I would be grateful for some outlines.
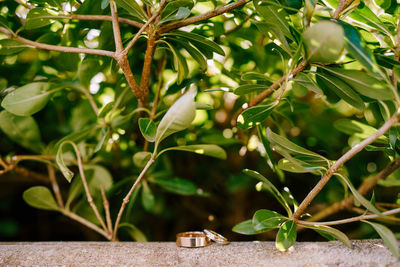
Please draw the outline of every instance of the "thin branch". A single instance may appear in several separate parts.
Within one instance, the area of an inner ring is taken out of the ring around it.
[[[118,19],[118,16],[117,9],[115,1],[111,0],[110,1],[110,6],[112,19],[112,23],[114,39],[116,49],[116,53],[117,55],[123,51],[123,47],[120,30]]]
[[[374,188],[379,181],[384,179],[387,177],[400,167],[400,160],[398,159],[387,166],[372,178],[368,178],[364,180],[358,189],[358,192],[362,195],[366,194]],[[308,221],[319,221],[340,211],[351,208],[354,202],[354,196],[352,195],[341,201],[335,203],[323,209],[308,219]]]
[[[106,56],[114,58],[114,52],[104,50],[96,49],[83,48],[69,47],[53,45],[41,43],[29,40],[20,36],[14,34],[6,29],[2,27],[0,27],[0,32],[5,34],[7,35],[12,39],[17,40],[33,47],[45,50],[46,50],[69,53],[79,53]]]
[[[54,193],[56,197],[57,202],[60,208],[64,209],[64,203],[61,194],[59,186],[56,179],[54,167],[50,164],[47,164],[47,168],[49,177],[52,187]]]
[[[394,124],[398,122],[399,118],[399,110],[397,110],[393,116],[389,119],[372,135],[365,139],[361,142],[353,147],[335,162],[328,170],[325,174],[315,186],[301,203],[296,211],[294,215],[294,219],[296,220],[300,217],[311,202],[322,189],[330,179],[336,172],[341,166],[361,151],[368,145],[374,142],[378,138],[389,130]]]
[[[344,224],[358,221],[362,220],[375,219],[381,217],[381,216],[374,214],[371,214],[367,215],[363,215],[346,219],[338,220],[334,221],[322,222],[313,222],[298,220],[298,223],[302,225],[326,225],[324,226],[333,225]],[[400,208],[398,208],[396,209],[391,210],[384,212],[381,213],[384,215],[391,215],[395,214],[400,213]]]
[[[341,13],[345,10],[348,5],[354,1],[355,0],[340,0],[338,6],[335,11],[332,17],[332,18],[337,19],[340,17]]]
[[[83,168],[83,166],[79,150],[75,143],[68,141],[69,144],[74,148],[77,159],[78,167],[81,178],[84,188],[88,202],[94,212],[96,216],[96,217],[102,226],[105,231],[107,231],[107,228],[105,224],[103,219],[100,214],[95,203],[94,202],[89,189],[85,175]]]
[[[117,237],[117,233],[119,224],[123,214],[125,208],[130,199],[131,196],[137,186],[140,182],[146,172],[149,168],[154,162],[155,160],[152,158],[151,158],[141,172],[129,191],[123,200],[115,223],[112,238],[112,240],[115,241]]]
[[[2,157],[0,155],[0,165],[5,169],[9,168],[8,167],[8,164],[4,161]]]
[[[112,21],[112,16],[104,15],[85,15],[73,14],[69,14],[71,15],[63,16],[62,17],[62,18],[67,19],[73,19],[91,21]],[[118,20],[121,23],[127,24],[138,28],[140,28],[144,25],[141,23],[130,19],[124,18],[119,17]]]
[[[222,5],[217,7],[213,10],[206,13],[195,16],[185,19],[181,21],[174,22],[161,26],[159,30],[159,33],[165,33],[182,27],[200,22],[211,18],[222,14],[230,11],[248,3],[251,0],[240,0],[233,3],[226,5]]]
[[[103,184],[100,185],[102,200],[103,198],[103,204],[105,211],[106,218],[107,224],[107,228],[109,233],[112,234],[112,223],[110,213],[110,206],[108,200],[106,196],[105,191]]]
[[[63,215],[64,215],[80,223],[97,232],[103,236],[108,240],[110,240],[110,235],[105,231],[96,225],[89,221],[81,217],[80,216],[65,209],[61,211]]]

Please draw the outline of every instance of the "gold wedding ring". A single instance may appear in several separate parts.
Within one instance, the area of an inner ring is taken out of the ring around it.
[[[202,247],[208,246],[211,243],[209,238],[208,238],[204,232],[196,231],[194,232],[185,232],[177,234],[176,237],[177,237],[176,242],[177,246],[182,247],[187,247],[191,248]]]
[[[228,239],[223,236],[212,230],[206,229],[203,230],[203,231],[208,238],[213,241],[219,244],[227,244],[229,243]]]

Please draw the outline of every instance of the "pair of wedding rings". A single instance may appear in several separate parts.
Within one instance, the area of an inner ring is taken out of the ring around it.
[[[204,247],[210,245],[212,241],[213,241],[219,244],[227,244],[229,243],[228,239],[212,230],[204,229],[206,230],[200,231],[186,232],[180,233],[176,235],[177,239],[176,238],[176,243],[178,247],[190,247],[188,248]]]

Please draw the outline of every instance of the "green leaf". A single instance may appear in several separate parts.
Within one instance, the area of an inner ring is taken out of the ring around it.
[[[355,199],[362,205],[370,211],[380,216],[383,216],[382,213],[365,198],[362,196],[352,184],[348,178],[344,176],[337,173],[335,175],[347,185],[353,194]]]
[[[198,49],[194,47],[190,44],[186,42],[181,41],[176,39],[174,39],[174,41],[180,44],[193,58],[199,65],[201,70],[205,70],[207,69],[207,65],[206,61],[204,57],[199,51]],[[171,37],[170,39],[172,39]]]
[[[30,30],[46,26],[52,23],[52,20],[57,14],[53,12],[50,12],[47,8],[37,7],[30,10],[26,18],[25,29]]]
[[[196,195],[197,193],[197,188],[195,184],[190,181],[184,179],[178,178],[174,178],[154,177],[150,177],[148,180],[153,183],[158,185],[164,189],[168,191],[176,194],[189,196],[190,195]]]
[[[278,168],[284,171],[286,171],[294,173],[308,173],[314,171],[304,167],[303,168],[302,164],[296,164],[296,163],[285,158],[283,158],[278,161]]]
[[[105,9],[109,4],[110,0],[102,0],[101,3],[101,9]]]
[[[364,110],[365,106],[363,101],[361,98],[348,84],[334,76],[333,76],[326,72],[319,71],[315,74],[317,74],[317,81],[319,85],[320,83],[321,88],[332,91],[335,94],[351,105],[360,110]]]
[[[7,28],[5,29],[11,30],[11,29],[8,22],[6,18],[0,15],[0,27]]]
[[[241,77],[242,80],[246,81],[250,81],[254,80],[259,81],[265,81],[274,82],[271,78],[263,74],[255,72],[246,72],[248,73],[244,73]]]
[[[276,105],[276,103],[275,102],[267,105],[261,105],[253,107],[247,109],[238,116],[237,120],[237,124],[239,128],[243,129],[247,129],[253,127],[262,122],[270,115],[273,109]]]
[[[270,86],[261,84],[245,84],[247,85],[242,85],[238,87],[234,90],[234,93],[237,95],[243,95],[251,93],[263,91],[269,89]]]
[[[71,144],[71,141],[63,141],[65,142],[61,143],[58,149],[56,156],[56,162],[59,168],[63,175],[67,180],[69,182],[71,182],[72,178],[73,178],[74,174],[67,166],[64,161],[63,156],[63,146],[67,144]]]
[[[9,55],[21,52],[23,50],[26,48],[30,47],[32,47],[28,45],[19,41],[11,39],[4,39],[0,40],[0,55]]]
[[[40,209],[48,210],[59,211],[59,208],[52,194],[48,188],[43,186],[34,186],[24,191],[23,196],[24,201],[31,206]]]
[[[394,257],[398,258],[399,259],[400,258],[400,254],[398,242],[395,236],[391,230],[385,226],[377,223],[373,223],[365,220],[361,221],[372,226],[375,230],[380,236],[383,240],[392,253]]]
[[[330,63],[334,62],[339,58],[342,53],[345,41],[343,28],[335,23],[330,21],[320,21],[305,30],[303,34],[303,39],[306,50],[307,58],[310,62],[319,62]]]
[[[323,93],[311,76],[304,73],[300,73],[298,74],[297,74],[293,81],[295,82],[293,83],[300,85],[308,90],[310,90],[318,94],[322,95]]]
[[[140,6],[135,0],[115,0],[116,4],[127,11],[129,13],[135,17],[136,17],[144,21],[147,19]]]
[[[364,43],[358,31],[353,26],[342,21],[338,20],[337,22],[342,26],[344,31],[345,37],[345,47],[347,51],[365,67],[370,71],[374,70],[375,63],[375,59],[372,53]]]
[[[157,128],[154,122],[148,118],[140,118],[139,121],[139,127],[142,134],[146,140],[150,142],[154,142],[157,130]]]
[[[189,72],[186,58],[182,55],[178,49],[169,43],[165,41],[161,41],[164,43],[168,46],[171,52],[173,53],[174,57],[174,67],[175,69],[178,73],[178,84],[180,84],[183,80],[187,76]]]
[[[201,43],[203,45],[207,47],[214,52],[224,56],[225,54],[221,47],[217,44],[201,35],[194,33],[190,32],[179,31],[175,31],[168,33],[162,35],[169,36],[178,36],[189,40],[195,47],[197,43]]]
[[[335,121],[333,125],[336,129],[346,134],[356,136],[357,138],[364,139],[376,133],[377,129],[373,127],[355,120],[344,119],[340,119],[336,121]],[[377,141],[386,142],[389,140],[386,136],[382,135],[377,140]]]
[[[192,9],[194,4],[192,0],[176,0],[174,1],[170,1],[164,8],[161,14],[162,19],[168,18],[169,17],[176,12],[179,8],[184,7],[189,8],[187,9]]]
[[[323,66],[319,67],[328,72],[335,77],[340,79],[349,85],[356,91],[362,95],[369,97],[373,99],[382,100],[390,100],[394,99],[392,91],[387,87],[386,83],[380,80],[365,72],[357,70],[343,69],[339,68],[327,67],[321,67]]]
[[[150,159],[152,155],[152,153],[144,151],[140,152],[138,152],[134,154],[133,159],[134,164],[138,167],[141,168],[143,168],[147,163]]]
[[[101,65],[99,61],[100,60],[94,59],[89,57],[84,59],[79,66],[77,74],[81,84],[86,88],[89,88],[91,80],[95,75],[101,71]]]
[[[288,42],[286,37],[281,28],[279,28],[275,23],[261,22],[253,20],[252,23],[255,24],[259,31],[263,33],[264,35],[269,36],[269,34],[271,34],[277,38],[282,44],[281,48],[285,50],[286,53],[291,54],[291,50],[292,50]]]
[[[152,211],[154,207],[155,203],[155,199],[154,195],[151,190],[147,183],[148,182],[142,182],[142,204],[145,210],[148,211]]]
[[[109,134],[109,128],[107,127],[100,129],[100,138],[94,150],[94,153],[97,153],[102,147],[106,139]]]
[[[344,243],[347,247],[352,248],[352,243],[344,233],[334,228],[328,226],[320,225],[310,225],[306,224],[308,225],[301,225],[304,226],[306,228],[312,229],[321,234],[326,234],[329,236],[331,236],[340,241]]]
[[[114,106],[115,102],[113,101],[111,102],[109,102],[102,107],[99,112],[98,117],[101,118],[105,118],[107,114],[111,111]]]
[[[280,214],[276,212],[264,209],[263,209],[256,211],[253,217],[252,222],[254,229],[258,231],[268,231],[279,227],[280,224],[284,221],[286,217],[285,217]]]
[[[196,90],[194,89],[189,91],[178,99],[170,108],[164,116],[158,126],[156,136],[155,142],[157,147],[160,142],[167,137],[172,134],[184,130],[190,126],[195,117],[195,105],[194,98],[196,94]]]
[[[291,247],[295,242],[297,237],[296,225],[293,220],[288,220],[281,226],[276,237],[276,241],[275,242],[276,248],[281,251],[285,251]]]
[[[1,104],[3,108],[10,112],[20,116],[28,116],[33,114],[43,109],[49,100],[52,93],[59,89],[48,90],[52,87],[50,83],[42,82],[34,82],[21,87],[13,91],[6,95]]]
[[[257,234],[262,233],[262,231],[258,231],[254,229],[253,225],[252,220],[247,220],[235,225],[232,229],[232,231],[240,234],[249,235],[253,235]]]
[[[267,22],[271,24],[276,25],[277,29],[278,27],[286,37],[293,38],[291,33],[287,19],[288,15],[286,11],[282,8],[273,5],[265,4],[262,2],[258,0],[253,0],[253,3],[256,9],[257,13],[259,13]]]
[[[67,141],[71,141],[75,143],[78,143],[85,139],[92,136],[95,133],[97,133],[97,129],[101,128],[101,124],[92,124],[94,125],[90,125],[79,131],[74,132],[60,139],[54,146],[52,150],[52,154],[56,154],[61,144]]]
[[[242,172],[262,182],[263,183],[263,187],[271,193],[285,209],[287,212],[290,217],[292,213],[292,212],[289,205],[288,204],[282,195],[276,187],[267,179],[264,176],[257,172],[252,170],[246,169],[245,168]]]
[[[175,150],[192,152],[197,154],[214,157],[216,158],[225,160],[227,156],[225,150],[220,147],[216,145],[212,144],[195,144],[197,145],[192,145],[180,146],[172,147],[162,150],[157,156],[157,157],[161,155],[163,153],[167,151]]]
[[[135,226],[129,223],[125,223],[127,222],[119,224],[118,228],[120,229],[120,228],[124,229],[128,232],[132,239],[136,241],[137,242],[146,242],[148,241],[147,238],[144,233]]]
[[[172,21],[185,19],[186,18],[190,15],[191,12],[190,9],[184,7],[180,7],[175,15],[171,16],[168,17],[164,19],[159,22],[160,24]]]
[[[17,116],[5,110],[0,112],[0,129],[12,140],[27,149],[39,153],[42,149],[41,138],[39,128],[36,122],[33,118],[28,116],[26,117]]]

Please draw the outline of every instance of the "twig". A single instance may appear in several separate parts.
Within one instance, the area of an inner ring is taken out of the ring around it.
[[[363,215],[346,219],[338,220],[334,221],[322,222],[313,222],[298,220],[297,222],[302,225],[324,225],[328,226],[329,225],[333,225],[344,224],[358,221],[363,220],[373,219],[378,218],[381,216],[379,215],[374,214],[371,214],[367,215]],[[398,208],[396,209],[391,210],[384,212],[381,213],[384,215],[391,215],[395,214],[400,213],[400,208]]]
[[[332,17],[332,18],[337,19],[340,17],[341,13],[348,5],[354,1],[355,0],[340,0],[338,6],[335,11]]]
[[[0,165],[5,169],[9,168],[8,167],[8,164],[3,160],[1,156],[0,157]]]
[[[233,3],[226,5],[222,5],[217,7],[213,10],[206,13],[195,16],[185,19],[181,21],[174,22],[161,26],[159,30],[159,33],[165,33],[185,26],[197,23],[222,14],[230,11],[248,3],[251,0],[240,0]]]
[[[345,163],[354,156],[361,151],[368,145],[374,142],[378,138],[389,130],[394,124],[398,122],[399,110],[397,110],[393,116],[389,119],[372,135],[365,139],[361,142],[353,147],[335,162],[328,170],[325,174],[315,186],[308,194],[304,200],[303,200],[294,214],[294,220],[296,220],[300,217],[311,202],[322,189],[330,179],[337,170]]]
[[[118,19],[118,16],[117,9],[115,1],[111,0],[110,1],[110,6],[112,19],[112,23],[114,39],[116,50],[116,55],[117,55],[123,51],[123,47],[120,30]]]
[[[114,52],[104,50],[96,49],[83,48],[69,47],[53,45],[41,43],[29,40],[22,37],[14,34],[6,29],[2,27],[0,27],[0,32],[1,32],[7,35],[12,39],[14,39],[20,41],[33,47],[45,50],[46,50],[69,53],[77,53],[90,54],[97,55],[106,56],[114,58]]]
[[[90,205],[96,216],[96,217],[102,226],[105,231],[107,231],[107,228],[105,224],[103,219],[100,214],[95,203],[94,202],[89,189],[86,178],[84,173],[83,166],[81,158],[80,153],[76,144],[70,141],[66,141],[66,143],[68,143],[74,148],[77,158],[78,167],[79,171],[82,181],[86,195],[88,202]]]
[[[91,21],[98,21],[96,20],[103,21],[112,21],[112,16],[104,15],[88,15],[70,14],[72,15],[63,16],[64,19],[73,19]],[[124,18],[119,17],[118,20],[121,23],[127,24],[135,27],[140,28],[144,25],[143,24],[130,19]]]
[[[59,186],[56,179],[54,167],[50,164],[47,164],[47,168],[49,177],[52,187],[54,193],[58,204],[61,209],[64,209],[64,205],[60,190]]]
[[[384,179],[400,167],[400,160],[396,158],[396,160],[379,172],[377,175],[370,179],[365,179],[362,183],[358,189],[358,192],[362,195],[367,193],[374,188],[379,181]],[[333,204],[323,209],[308,219],[307,221],[319,221],[340,211],[345,209],[349,209],[353,204],[354,200],[354,196],[350,196],[341,201]]]
[[[115,241],[117,237],[117,233],[119,224],[123,214],[125,208],[130,199],[131,196],[133,192],[141,180],[148,169],[154,162],[155,160],[152,158],[150,158],[146,165],[141,172],[129,191],[123,200],[119,211],[117,217],[114,227],[114,229],[112,237],[112,241]]]
[[[65,209],[64,209],[60,211],[62,212],[62,214],[80,223],[97,232],[103,236],[108,240],[110,240],[110,236],[107,232],[96,225],[85,219],[76,214],[69,211]]]
[[[110,213],[110,208],[109,203],[106,196],[105,191],[103,184],[100,185],[102,200],[103,198],[103,204],[105,211],[106,218],[108,231],[112,236],[112,223]]]

